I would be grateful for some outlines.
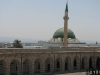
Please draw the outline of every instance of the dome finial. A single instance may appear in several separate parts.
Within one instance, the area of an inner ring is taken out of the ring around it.
[[[65,12],[68,12],[68,0],[67,0]]]

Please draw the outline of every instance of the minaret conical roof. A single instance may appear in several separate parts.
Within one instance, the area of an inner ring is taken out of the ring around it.
[[[68,12],[68,2],[67,0],[65,12]]]

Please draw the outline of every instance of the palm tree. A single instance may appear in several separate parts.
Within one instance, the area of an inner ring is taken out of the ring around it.
[[[14,48],[23,48],[22,43],[21,45],[21,40],[20,42],[17,38],[17,40],[14,40],[13,45]]]

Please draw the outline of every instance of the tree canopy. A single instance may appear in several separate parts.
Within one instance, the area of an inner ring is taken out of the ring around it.
[[[21,45],[21,40],[20,42],[17,38],[17,40],[14,40],[13,45],[14,48],[23,48],[22,43]]]

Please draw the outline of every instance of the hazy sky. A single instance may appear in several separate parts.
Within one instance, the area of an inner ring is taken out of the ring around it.
[[[28,38],[32,39],[41,40],[49,40],[53,35],[56,30],[63,27],[64,25],[64,23],[63,18],[66,5],[67,0],[0,0],[0,37],[6,37],[4,36],[11,37]],[[72,30],[75,34],[77,39],[78,38],[81,41],[100,41],[100,0],[70,0],[68,1],[69,17],[70,18],[69,21],[68,28]]]

